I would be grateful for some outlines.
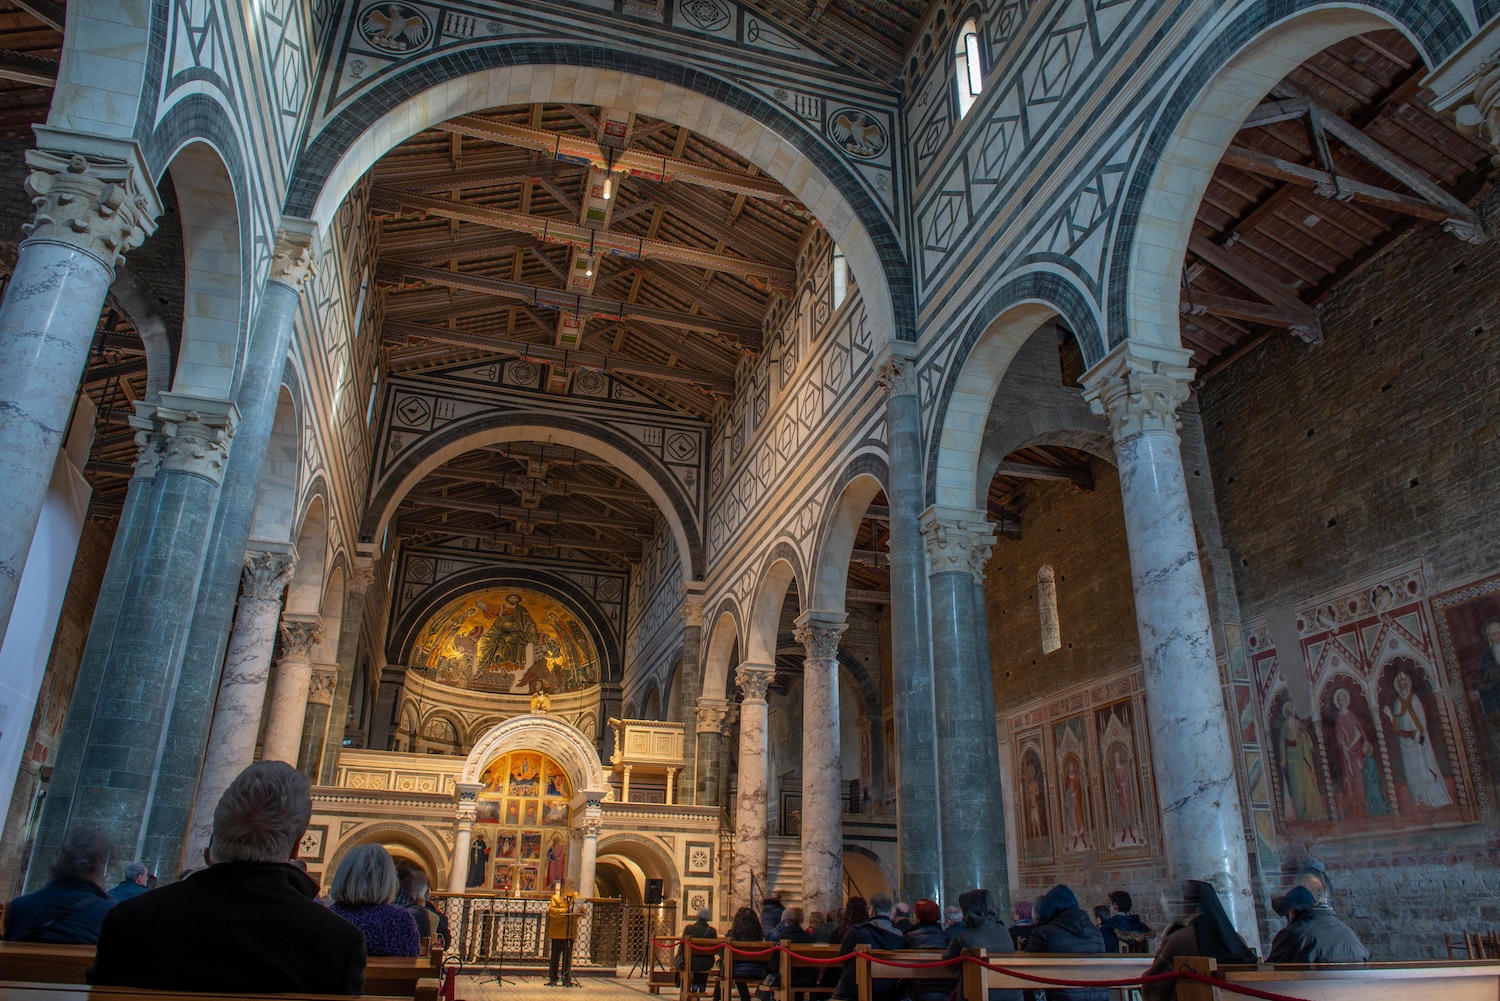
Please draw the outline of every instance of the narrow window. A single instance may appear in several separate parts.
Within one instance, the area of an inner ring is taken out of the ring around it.
[[[371,423],[374,415],[377,399],[377,394],[379,387],[379,381],[378,376],[372,382],[367,407],[366,421],[367,427]]]
[[[960,117],[966,115],[982,91],[984,70],[977,24],[974,19],[968,19],[960,29],[955,46],[955,71]]]
[[[1046,654],[1061,648],[1060,628],[1058,616],[1055,573],[1051,565],[1044,565],[1038,570],[1037,583],[1037,595],[1039,614],[1042,652]]]
[[[847,260],[841,249],[835,246],[833,251],[832,268],[833,294],[833,307],[836,311],[845,299],[848,291],[848,267]]]

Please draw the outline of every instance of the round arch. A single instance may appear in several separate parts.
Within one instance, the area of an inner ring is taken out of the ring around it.
[[[756,664],[774,664],[782,609],[789,589],[795,582],[799,598],[805,605],[798,611],[805,611],[806,576],[801,567],[801,560],[790,543],[783,541],[775,544],[768,555],[753,599],[744,643],[745,659]]]
[[[327,562],[328,530],[325,504],[320,492],[312,495],[308,502],[297,532],[297,561],[287,590],[285,609],[287,614],[316,615],[322,605],[323,584]]]
[[[417,825],[377,821],[364,823],[340,841],[336,850],[327,862],[324,881],[325,886],[329,883],[338,866],[351,850],[363,844],[376,843],[388,848],[403,849],[419,863],[434,887],[446,886],[449,852],[431,832]]]
[[[860,895],[866,898],[875,893],[884,893],[890,896],[895,896],[895,878],[888,866],[878,855],[863,846],[844,844],[843,849],[843,866],[846,897]]]
[[[498,756],[512,751],[538,751],[550,757],[565,770],[575,792],[608,790],[609,786],[593,742],[576,728],[553,716],[543,713],[529,713],[513,717],[496,726],[479,738],[468,755],[457,781],[467,783],[476,783],[484,767]]]
[[[290,542],[295,514],[297,483],[299,474],[300,440],[297,407],[289,388],[284,384],[280,389],[270,438],[260,478],[256,485],[256,503],[252,520],[251,539],[268,542]]]
[[[680,880],[676,865],[671,855],[661,843],[645,835],[622,832],[600,836],[597,847],[598,859],[602,861],[611,856],[627,859],[640,869],[646,878],[659,878],[663,880],[663,900],[681,900]]]
[[[873,498],[883,491],[889,477],[886,461],[879,455],[866,454],[855,457],[833,487],[838,499],[825,510],[825,518],[818,535],[809,607],[822,611],[840,612],[844,610],[849,566],[856,535]]]
[[[721,698],[727,684],[729,663],[739,637],[738,621],[730,607],[723,607],[714,622],[704,656],[702,684],[700,690],[702,697],[713,699]]]
[[[558,415],[530,411],[488,414],[470,421],[458,421],[416,443],[384,472],[368,503],[360,534],[364,543],[378,540],[402,499],[426,475],[460,454],[482,447],[521,441],[541,441],[586,451],[613,464],[653,499],[675,539],[685,579],[700,579],[703,567],[703,551],[693,502],[641,444],[603,425]]]
[[[1275,85],[1312,55],[1350,36],[1394,28],[1406,34],[1432,67],[1472,34],[1463,16],[1451,0],[1414,4],[1393,0],[1368,0],[1358,5],[1345,2],[1302,5],[1300,12],[1282,13],[1294,5],[1249,4],[1211,32],[1202,32],[1203,46],[1173,92],[1149,137],[1140,145],[1144,153],[1132,176],[1121,204],[1139,206],[1133,217],[1122,221],[1111,256],[1108,302],[1108,341],[1112,348],[1128,339],[1180,348],[1179,301],[1182,265],[1198,207],[1218,165],[1245,118]]]
[[[404,139],[451,118],[503,105],[548,103],[599,104],[665,120],[695,131],[747,158],[797,196],[845,253],[850,268],[864,294],[872,331],[890,331],[895,339],[915,340],[915,313],[908,294],[911,279],[900,236],[842,158],[786,108],[728,80],[696,70],[679,61],[652,57],[624,46],[604,48],[556,40],[543,45],[499,41],[432,58],[381,80],[379,86],[348,95],[345,106],[303,147],[308,151],[290,172],[286,209],[289,214],[313,218],[326,228],[348,192],[378,159]],[[569,86],[558,86],[565,74]]]

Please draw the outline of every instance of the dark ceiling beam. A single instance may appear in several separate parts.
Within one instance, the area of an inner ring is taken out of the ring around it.
[[[1199,316],[1205,313],[1224,318],[1286,328],[1300,328],[1307,323],[1307,314],[1305,310],[1292,309],[1261,302],[1230,297],[1188,289],[1179,301],[1179,312],[1185,316]]]
[[[1241,170],[1314,189],[1321,195],[1341,201],[1357,201],[1403,214],[1446,223],[1445,228],[1473,225],[1477,219],[1469,209],[1460,214],[1450,207],[1356,180],[1352,178],[1240,147],[1230,147],[1223,156],[1221,163]]]
[[[554,479],[536,479],[521,475],[445,466],[431,472],[430,476],[501,487],[523,495],[535,491],[544,496],[584,496],[626,501],[656,508],[653,500],[638,488],[618,488],[587,484],[580,484]]]
[[[447,509],[487,515],[518,525],[567,527],[571,525],[614,529],[623,532],[648,534],[654,530],[655,522],[616,517],[610,518],[584,515],[573,512],[545,511],[518,506],[471,501],[426,494],[409,494],[402,503],[418,507]]]
[[[9,50],[0,49],[0,79],[8,80],[42,87],[51,88],[55,86],[59,66],[55,61]]]
[[[564,548],[590,552],[597,552],[629,556],[639,556],[640,547],[597,540],[565,538],[534,534],[529,534],[420,522],[399,517],[396,522],[398,535],[421,534],[441,534],[485,540],[533,549],[553,549]]]
[[[1092,489],[1094,485],[1092,470],[1027,463],[1007,460],[999,463],[994,475],[1032,479],[1068,482],[1087,489]]]
[[[398,262],[418,262],[430,260],[461,260],[490,255],[496,251],[535,246],[536,242],[530,235],[518,233],[502,233],[478,239],[451,240],[445,243],[402,241],[388,245],[383,238],[380,249],[380,259]]]
[[[414,192],[456,191],[495,186],[514,181],[553,179],[560,174],[585,170],[584,166],[563,161],[513,163],[456,171],[450,169],[434,169],[425,164],[376,168],[376,183]]]
[[[1321,329],[1314,309],[1303,301],[1294,291],[1248,262],[1195,232],[1189,239],[1189,251],[1209,265],[1268,302],[1296,313],[1301,317],[1298,323],[1289,325],[1294,333],[1306,340],[1321,340]]]
[[[56,31],[61,32],[65,30],[66,15],[64,6],[51,0],[11,0],[14,6],[38,19]]]

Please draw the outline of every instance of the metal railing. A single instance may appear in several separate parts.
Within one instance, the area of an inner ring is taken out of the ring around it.
[[[549,945],[547,930],[548,900],[508,898],[479,895],[434,895],[434,900],[448,916],[451,939],[449,949],[465,965],[543,965],[548,961]],[[619,964],[627,938],[623,912],[628,908],[618,899],[585,900],[584,913],[577,919],[572,960],[575,967],[613,967]]]

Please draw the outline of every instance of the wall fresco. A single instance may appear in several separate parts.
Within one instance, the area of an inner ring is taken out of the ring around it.
[[[442,606],[424,624],[412,649],[411,669],[429,671],[436,681],[483,691],[519,694],[538,691],[567,692],[590,686],[599,680],[599,656],[586,629],[567,608],[543,595],[523,589],[498,588],[467,594]]]

